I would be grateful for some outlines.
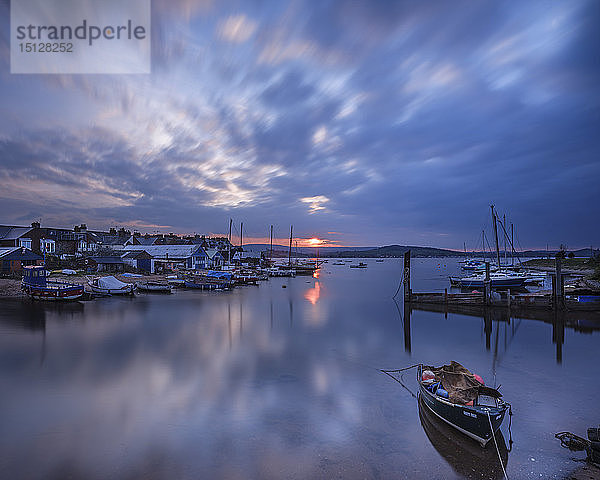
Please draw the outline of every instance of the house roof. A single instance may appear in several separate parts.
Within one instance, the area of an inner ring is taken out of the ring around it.
[[[181,259],[185,259],[190,257],[198,250],[202,251],[203,249],[197,245],[154,245],[150,246],[140,245],[129,245],[124,248],[125,251],[138,251],[142,250],[148,252],[153,258],[174,260]]]
[[[208,248],[210,249],[205,249],[207,256],[211,259],[212,259],[217,255],[221,256],[222,259],[222,256],[219,251],[215,248]]]
[[[140,245],[148,245],[146,246],[154,245],[158,238],[159,237],[147,237],[149,238],[143,237],[137,237],[137,241],[138,240]]]
[[[19,238],[28,233],[32,230],[32,227],[5,226],[0,226],[0,240],[14,240]]]
[[[43,258],[42,256],[36,253],[29,249],[22,247],[0,247],[0,258],[14,257],[14,259],[25,260],[38,260]]]
[[[130,251],[122,255],[121,256],[122,259],[128,258],[132,258],[134,259],[138,258],[151,257],[150,253],[149,255],[145,250],[137,250],[135,251]]]
[[[90,257],[92,260],[99,264],[122,264],[123,260],[119,257]]]
[[[0,258],[9,254],[21,248],[22,247],[0,247]]]

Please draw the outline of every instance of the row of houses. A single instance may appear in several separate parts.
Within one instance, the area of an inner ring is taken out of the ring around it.
[[[77,225],[72,229],[41,227],[40,222],[33,222],[29,227],[5,225],[0,225],[0,247],[25,247],[39,254],[51,254],[63,259],[72,256],[78,256],[95,253],[104,250],[123,250],[130,246],[193,245],[199,245],[206,249],[216,249],[223,255],[227,255],[229,251],[238,251],[230,243],[226,237],[207,237],[203,235],[185,236],[180,236],[172,234],[143,235],[136,231],[132,232],[123,228],[118,229],[112,228],[107,232],[89,230],[85,224]]]
[[[138,232],[131,232],[122,228],[118,230],[112,229],[108,232],[90,231],[85,224],[75,226],[73,230],[54,228],[42,228],[38,222],[34,222],[28,227],[0,225],[0,273],[12,273],[29,264],[43,264],[47,256],[52,256],[63,260],[74,259],[78,267],[89,271],[119,272],[124,270],[126,265],[138,270],[152,273],[174,269],[181,266],[191,269],[220,268],[231,254],[233,261],[241,249],[233,247],[226,237],[207,237],[199,235],[184,237],[171,234],[165,235],[142,235]]]

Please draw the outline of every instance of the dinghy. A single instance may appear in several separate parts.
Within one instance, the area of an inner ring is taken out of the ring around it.
[[[501,399],[502,394],[495,389],[483,385],[482,380],[458,363],[453,361],[448,365],[436,368],[430,366],[418,365],[417,370],[417,378],[421,401],[434,415],[459,431],[480,443],[484,448],[503,423],[506,412],[510,409],[510,404]]]
[[[90,290],[94,293],[108,295],[124,295],[128,294],[133,295],[135,287],[135,284],[126,283],[119,280],[113,276],[107,276],[105,277],[97,278],[90,281],[87,284]]]

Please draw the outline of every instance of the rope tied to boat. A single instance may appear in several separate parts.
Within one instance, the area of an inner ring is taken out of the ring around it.
[[[491,420],[490,416],[489,411],[486,412],[490,426],[492,436],[498,457],[504,476],[507,480],[509,480],[503,463],[499,449],[496,439],[495,434]]]
[[[391,374],[404,372],[413,368],[420,366],[422,364],[415,364],[401,369],[391,370],[386,370],[380,369],[380,373],[381,372],[387,375],[396,381],[401,384],[401,386],[411,394],[415,399],[417,398],[416,394],[411,391],[402,381],[403,379],[401,374],[399,379]]]

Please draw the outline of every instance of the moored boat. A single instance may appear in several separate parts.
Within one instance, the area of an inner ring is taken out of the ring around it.
[[[52,281],[47,279],[45,267],[41,266],[23,266],[23,277],[21,287],[22,290],[33,299],[57,301],[67,301],[80,299],[84,293],[84,289],[83,285],[73,284],[57,281]]]
[[[171,285],[158,282],[153,282],[147,281],[149,282],[140,282],[136,283],[137,289],[141,291],[147,292],[158,293],[172,293],[172,289]]]
[[[88,287],[92,293],[107,295],[134,295],[135,284],[122,282],[113,276],[107,276],[105,277],[96,278],[88,282]]]
[[[490,282],[492,288],[516,288],[523,287],[527,281],[527,277],[517,274],[495,273],[490,273]],[[479,274],[461,278],[457,277],[450,277],[451,286],[455,286],[463,288],[483,288],[485,284],[486,274]]]
[[[359,262],[358,264],[354,264],[350,265],[350,268],[367,268],[368,265],[367,264],[363,262]]]
[[[420,397],[424,405],[437,417],[464,434],[480,443],[484,448],[500,427],[510,404],[501,399],[502,395],[495,389],[486,386],[472,373],[457,362],[452,361],[451,364],[437,368],[421,365],[417,366],[417,380],[419,385]]]

